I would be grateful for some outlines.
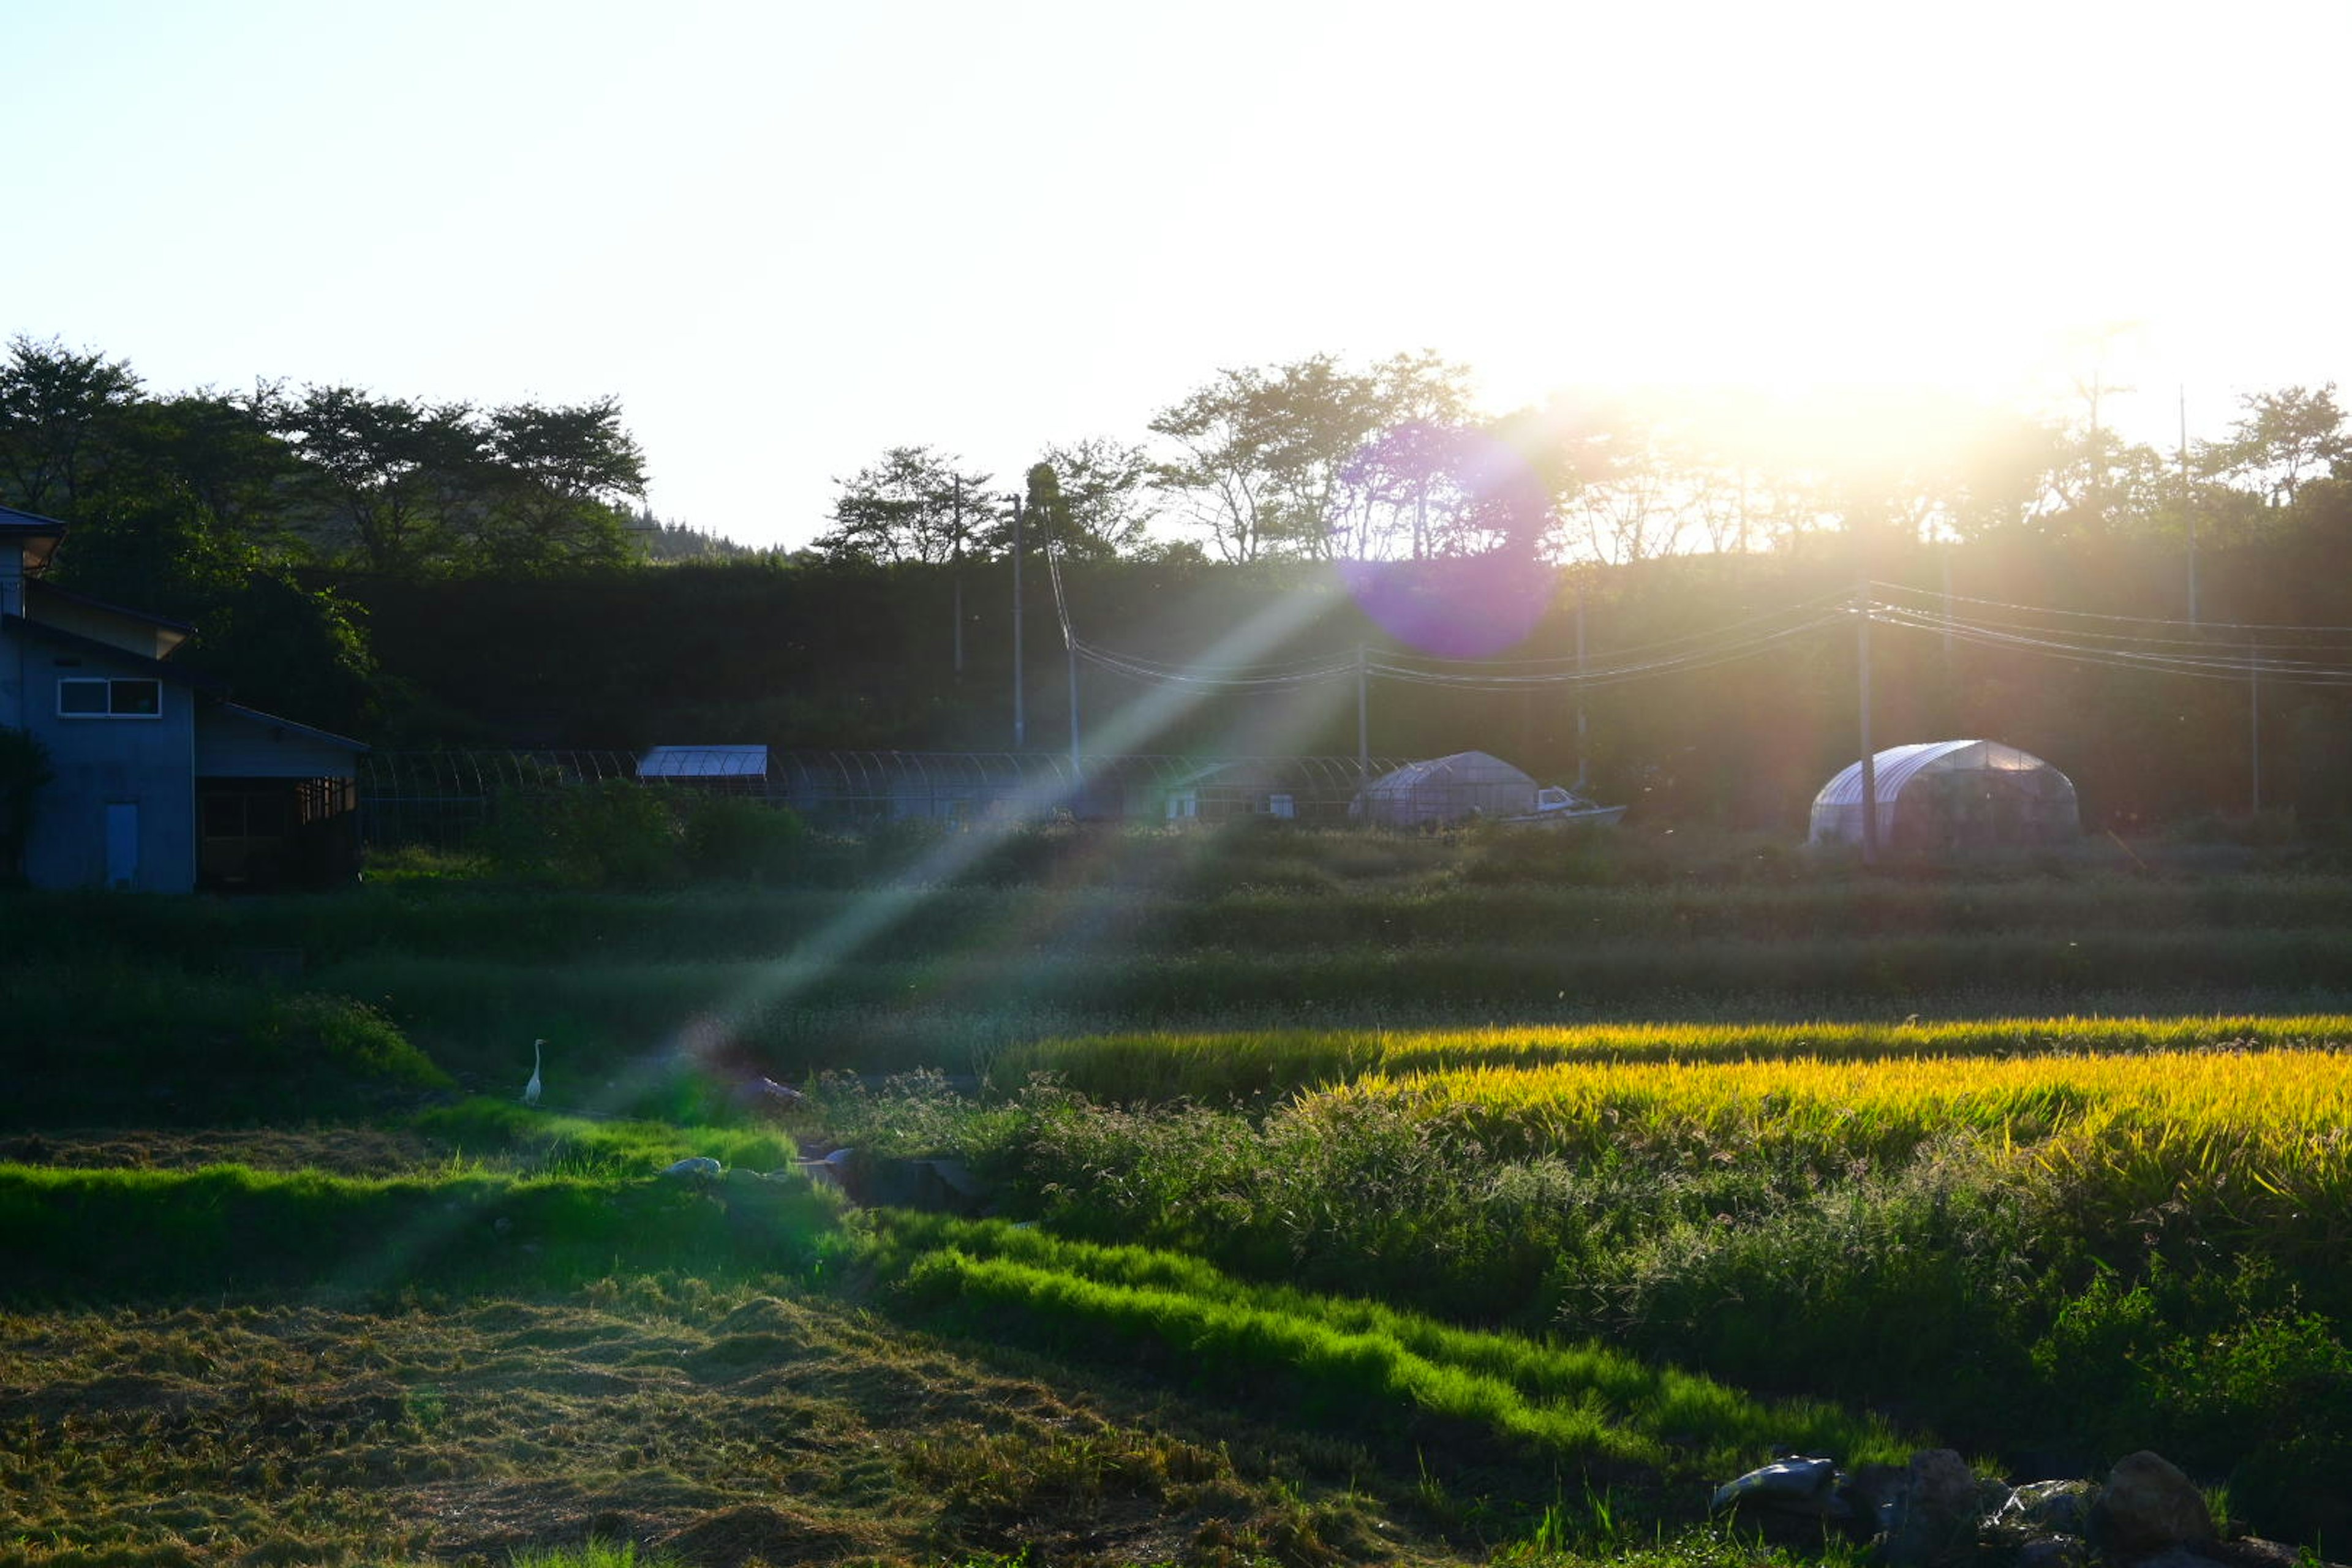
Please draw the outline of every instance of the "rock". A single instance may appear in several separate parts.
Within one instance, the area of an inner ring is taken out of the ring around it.
[[[1840,1494],[1869,1533],[1883,1533],[1891,1528],[1895,1510],[1906,1485],[1907,1468],[1874,1462],[1856,1467],[1841,1487]]]
[[[2013,1561],[2016,1568],[2085,1568],[2089,1558],[2087,1542],[2079,1536],[2066,1532],[2034,1537],[2020,1547]]]
[[[2217,1568],[2214,1559],[2193,1548],[2184,1545],[2175,1545],[2135,1561],[2134,1568]]]
[[[2143,1450],[2119,1460],[2089,1514],[2090,1541],[2102,1554],[2111,1558],[2137,1559],[2152,1556],[2172,1547],[2210,1545],[2218,1535],[2201,1494],[2181,1471],[2157,1454]]]
[[[1760,1507],[1824,1517],[1842,1510],[1835,1491],[1840,1478],[1834,1460],[1820,1458],[1790,1457],[1747,1473],[1717,1489],[1711,1501],[1710,1509]]]
[[[1961,1563],[1973,1553],[1978,1540],[1979,1480],[1958,1453],[1946,1448],[1915,1453],[1888,1515],[1884,1552],[1886,1560],[1901,1568],[1924,1568]]]
[[[1994,1524],[2034,1532],[2083,1536],[2088,1532],[2090,1511],[2099,1489],[2088,1480],[2047,1480],[2024,1484],[2014,1489],[2008,1502],[1994,1514]]]

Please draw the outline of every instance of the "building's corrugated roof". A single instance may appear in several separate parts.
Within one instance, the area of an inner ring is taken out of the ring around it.
[[[768,773],[768,748],[764,745],[720,745],[700,746],[669,745],[651,747],[638,762],[637,773],[640,778],[762,778]]]

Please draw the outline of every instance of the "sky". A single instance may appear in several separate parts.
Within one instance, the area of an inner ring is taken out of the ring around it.
[[[2185,393],[2191,438],[2221,435],[2246,394],[2352,378],[2352,314],[2345,296],[2347,0],[1933,5],[1780,3],[1321,4],[1319,0],[750,4],[502,0],[0,0],[9,142],[0,247],[0,330],[126,359],[153,390],[341,383],[429,401],[616,400],[646,456],[654,512],[751,545],[799,546],[824,528],[837,482],[896,445],[929,444],[1013,486],[1046,443],[1146,438],[1150,418],[1222,371],[1328,353],[1357,363],[1426,348],[1469,364],[1496,413],[1562,387],[1906,385],[2048,408],[2095,373],[2119,428],[2168,448]]]

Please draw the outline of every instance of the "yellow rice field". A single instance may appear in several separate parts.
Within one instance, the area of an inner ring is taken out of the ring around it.
[[[2146,1017],[2007,1017],[1951,1022],[1675,1023],[1496,1026],[1444,1030],[1265,1029],[1239,1033],[1128,1033],[1048,1040],[1010,1051],[997,1065],[996,1077],[1009,1087],[1032,1072],[1055,1072],[1083,1092],[1116,1100],[1192,1099],[1207,1101],[1318,1089],[1362,1078],[1482,1068],[1532,1068],[1550,1064],[1741,1062],[1802,1058],[1864,1062],[1937,1058],[1996,1059],[2078,1055],[2119,1056],[2189,1052],[2352,1048],[2352,1016],[2304,1015]]]
[[[1960,1141],[2030,1177],[2040,1193],[2124,1223],[2161,1224],[2184,1215],[2210,1229],[2268,1232],[2273,1244],[2345,1253],[2352,1242],[2352,1053],[2320,1047],[1992,1058],[1790,1058],[1689,1062],[1596,1062],[1376,1074],[1307,1097],[1298,1114],[1329,1114],[1351,1105],[1386,1105],[1450,1120],[1498,1153],[1680,1163],[1764,1161],[1821,1169],[1910,1157],[1924,1145]]]

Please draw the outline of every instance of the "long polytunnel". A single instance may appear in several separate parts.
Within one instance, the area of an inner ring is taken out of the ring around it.
[[[2063,844],[2081,833],[2077,798],[2071,780],[2049,763],[2014,747],[1986,740],[1954,740],[1889,747],[1872,755],[1878,842],[1892,848],[1938,851]],[[1860,844],[1864,837],[1863,767],[1857,760],[1823,784],[1811,807],[1809,843]]]
[[[633,780],[679,791],[735,795],[790,807],[825,827],[854,829],[896,820],[1023,821],[1062,816],[1102,820],[1223,820],[1248,816],[1342,821],[1364,782],[1402,766],[1402,759],[1309,756],[1208,759],[1173,754],[1082,755],[1074,762],[1066,752],[961,752],[856,750],[793,751],[751,746],[663,745],[645,751],[376,751],[359,757],[359,794],[364,842],[378,847],[412,844],[455,849],[490,816],[502,796],[538,795],[609,780]]]

